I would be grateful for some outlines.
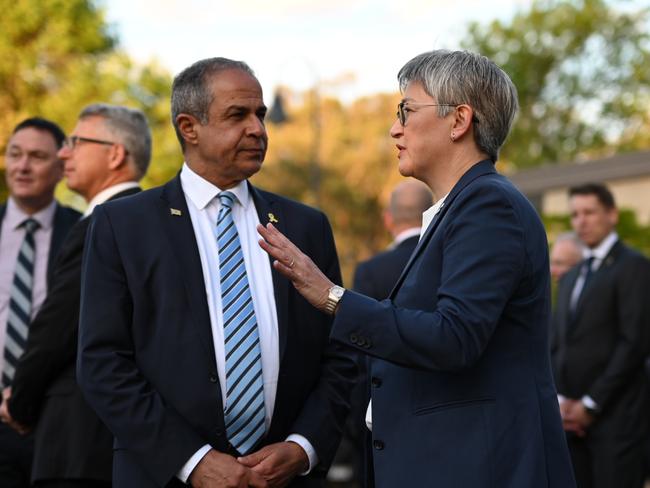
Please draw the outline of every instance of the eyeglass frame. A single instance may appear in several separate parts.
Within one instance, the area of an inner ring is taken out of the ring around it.
[[[402,100],[398,104],[398,109],[396,114],[401,126],[404,127],[407,121],[407,117],[404,111],[404,107],[409,104],[424,107],[431,107],[435,106],[438,107],[443,106],[452,107],[456,108],[463,104],[442,104],[434,103],[414,102]],[[472,120],[473,123],[479,123],[478,119],[473,113]]]
[[[115,145],[119,143],[113,141],[109,141],[91,138],[80,136],[73,135],[65,138],[63,146],[71,150],[74,150],[79,142],[85,142],[97,144],[108,145]]]

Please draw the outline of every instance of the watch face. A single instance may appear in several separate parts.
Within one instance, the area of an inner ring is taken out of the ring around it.
[[[337,286],[336,286],[332,288],[331,292],[335,297],[339,299],[343,296],[345,289],[341,287]]]

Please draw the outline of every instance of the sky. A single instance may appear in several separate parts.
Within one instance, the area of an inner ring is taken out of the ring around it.
[[[464,0],[460,2],[433,0],[234,0],[102,0],[108,19],[127,52],[137,61],[146,62],[154,59],[173,74],[201,58],[220,56],[246,61],[253,68],[262,85],[268,104],[277,85],[284,85],[299,91],[318,86],[321,92],[349,101],[365,95],[397,91],[396,73],[404,63],[419,53],[436,48],[458,48],[467,24],[472,21],[488,22],[496,18],[508,20],[518,10],[530,5],[530,0]]]

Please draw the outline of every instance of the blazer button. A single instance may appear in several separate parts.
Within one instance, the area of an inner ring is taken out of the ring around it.
[[[377,450],[383,450],[385,446],[384,447],[384,442],[380,440],[374,440],[373,443],[373,447]]]
[[[223,436],[223,430],[221,429],[216,429],[215,434],[218,438],[219,437]]]
[[[367,350],[368,349],[372,347],[372,342],[368,340],[367,339],[364,346]]]
[[[371,379],[371,383],[372,387],[377,388],[381,387],[382,383],[382,381],[381,379],[376,377],[372,377]]]
[[[357,344],[358,346],[362,347],[366,347],[366,340],[362,337],[358,339]]]
[[[211,373],[209,377],[210,382],[215,383],[217,383],[218,379],[217,375],[213,373]]]
[[[349,337],[351,343],[356,344],[357,344],[358,340],[358,336],[355,334],[351,334]]]

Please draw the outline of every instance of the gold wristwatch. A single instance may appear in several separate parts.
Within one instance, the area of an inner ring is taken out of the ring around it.
[[[325,306],[325,310],[329,315],[334,315],[339,302],[345,292],[345,288],[337,285],[333,285],[329,290],[329,294]]]

